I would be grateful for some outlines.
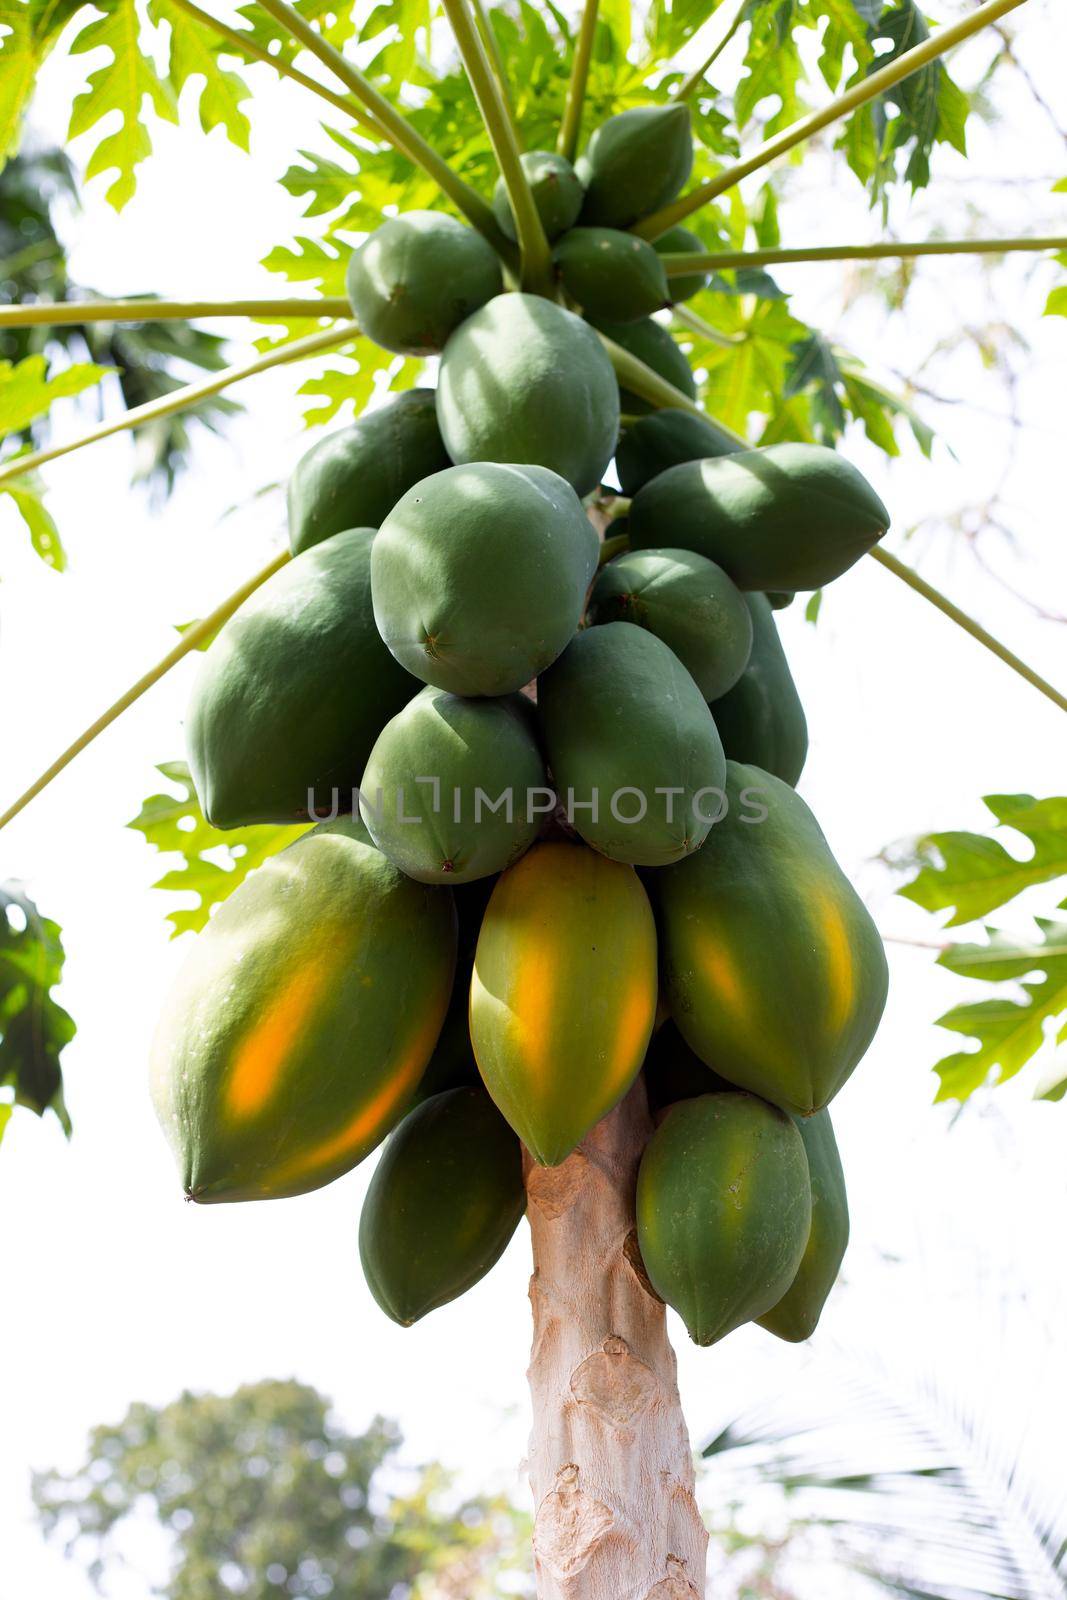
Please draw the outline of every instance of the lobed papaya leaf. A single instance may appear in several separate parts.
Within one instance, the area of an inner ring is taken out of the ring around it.
[[[241,109],[241,102],[250,97],[251,91],[237,72],[220,65],[220,55],[233,56],[233,47],[169,0],[149,0],[148,13],[153,23],[167,23],[170,30],[169,77],[177,95],[191,79],[203,78],[198,101],[200,124],[206,134],[221,125],[230,140],[242,150],[249,151],[250,120]]]
[[[56,524],[44,503],[44,488],[38,475],[31,472],[0,485],[0,494],[9,497],[20,514],[30,536],[32,548],[43,561],[58,572],[66,569],[66,553]]]
[[[16,363],[0,360],[0,438],[21,433],[33,420],[46,414],[56,400],[72,397],[99,383],[114,369],[95,363],[74,363],[53,373],[49,371],[44,354],[33,354]]]
[[[17,151],[25,113],[33,94],[37,75],[46,57],[70,19],[88,0],[0,0],[0,165]]]
[[[143,833],[148,843],[160,853],[180,855],[183,864],[166,872],[152,887],[196,896],[195,906],[176,909],[167,915],[175,937],[186,931],[198,932],[207,922],[213,907],[227,898],[253,869],[308,830],[305,825],[284,826],[262,825],[223,831],[214,828],[203,818],[186,763],[178,761],[158,764],[157,770],[179,793],[157,793],[144,800],[139,814],[126,825]]]
[[[981,834],[959,831],[935,833],[915,841],[910,850],[910,864],[920,867],[914,878],[897,891],[903,897],[931,912],[952,911],[944,926],[954,926],[981,919],[991,911],[1009,903],[1027,889],[1067,874],[1067,796],[1039,799],[1025,794],[985,796],[984,803],[999,825],[1027,839],[1033,850],[1025,860],[1016,859],[998,839]]]
[[[0,884],[0,1091],[10,1090],[12,1098],[0,1104],[0,1134],[10,1116],[12,1105],[26,1107],[40,1116],[51,1109],[69,1137],[71,1127],[63,1097],[61,1054],[77,1030],[69,1014],[52,998],[52,991],[62,980],[64,953],[59,925],[41,916],[35,904],[17,883]]]
[[[84,168],[85,179],[116,171],[117,175],[106,190],[106,199],[119,211],[131,200],[136,188],[136,167],[151,154],[151,141],[141,109],[146,98],[158,116],[173,123],[178,121],[176,98],[172,89],[141,46],[141,25],[135,0],[93,0],[94,8],[103,13],[80,30],[70,47],[71,55],[104,49],[111,59],[88,75],[86,89],[74,98],[68,133],[70,139],[92,132],[101,121],[117,111],[120,126],[97,141]]]
[[[950,945],[938,958],[940,964],[959,975],[992,983],[1015,982],[1026,997],[1018,1001],[1006,995],[957,1006],[938,1019],[938,1025],[976,1042],[977,1048],[954,1052],[937,1063],[934,1069],[941,1081],[936,1099],[962,1101],[982,1086],[1003,1083],[1016,1075],[1041,1051],[1057,1024],[1056,1044],[1067,1043],[1067,923],[1038,918],[1036,922],[1041,937],[1031,943],[986,927],[987,943]]]

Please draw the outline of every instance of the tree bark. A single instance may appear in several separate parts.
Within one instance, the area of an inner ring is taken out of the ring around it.
[[[678,1394],[675,1357],[666,1333],[665,1308],[647,1282],[636,1246],[634,1199],[637,1165],[652,1128],[643,1083],[639,1080],[624,1101],[592,1131],[576,1152],[557,1168],[540,1168],[527,1158],[527,1185],[534,1265],[530,1289],[535,1333],[529,1375],[533,1410],[529,1463],[535,1505],[534,1550],[538,1600],[704,1600],[707,1537],[695,1499],[693,1458]]]

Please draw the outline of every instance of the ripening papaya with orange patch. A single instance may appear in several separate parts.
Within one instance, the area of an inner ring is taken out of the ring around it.
[[[870,1044],[885,1005],[888,978],[884,949],[872,919],[835,860],[812,813],[791,787],[759,768],[728,761],[727,809],[699,851],[655,875],[663,984],[671,1015],[690,1048],[722,1077],[801,1117],[825,1106],[844,1083]]]
[[[375,848],[361,822],[345,819],[310,832],[245,879],[198,936],[161,1016],[152,1051],[152,1091],[156,1109],[176,1156],[187,1196],[201,1202],[278,1198],[315,1189],[352,1168],[379,1144],[407,1110],[437,1040],[449,1000],[455,963],[456,923],[452,891],[421,885],[405,877]]]
[[[585,1135],[623,1096],[639,1072],[651,1033],[657,998],[655,923],[647,895],[632,867],[610,860],[579,844],[543,841],[500,877],[492,895],[479,934],[471,983],[470,1032],[479,1071],[497,1107],[542,1166],[563,1162]]]

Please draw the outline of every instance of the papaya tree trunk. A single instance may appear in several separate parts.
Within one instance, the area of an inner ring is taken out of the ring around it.
[[[529,1463],[535,1505],[534,1550],[538,1600],[704,1600],[707,1535],[695,1500],[693,1458],[678,1395],[675,1357],[666,1333],[665,1309],[647,1283],[636,1247],[634,1200],[637,1165],[652,1128],[643,1083],[639,1080],[621,1105],[601,1121],[573,1155],[556,1168],[541,1168],[527,1158],[527,1188],[534,1266],[530,1289],[534,1328],[529,1376],[533,1413]]]

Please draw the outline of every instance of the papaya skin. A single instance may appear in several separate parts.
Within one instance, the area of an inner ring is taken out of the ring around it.
[[[586,191],[579,220],[585,225],[624,229],[668,203],[679,193],[693,170],[693,147],[688,107],[678,101],[672,105],[632,108],[610,117],[596,129],[574,167]]]
[[[834,859],[813,815],[790,787],[760,769],[727,762],[727,812],[697,853],[655,875],[664,987],[671,1014],[691,1049],[731,1082],[800,1117],[827,1106],[853,1071],[874,1036],[886,1001],[888,977],[883,945],[869,913]]]
[[[670,542],[696,551],[723,566],[740,588],[747,590],[808,590],[820,588],[842,575],[883,537],[889,526],[889,515],[879,497],[858,471],[834,451],[818,445],[787,443],[675,466],[654,479],[635,495],[628,518],[632,548],[660,547],[669,533]]]
[[[571,228],[577,220],[584,196],[584,189],[571,164],[565,157],[554,152],[537,150],[524,152],[520,159],[530,187],[536,209],[550,243]],[[494,189],[493,211],[502,232],[514,242],[518,239],[505,181],[499,178]]]
[[[587,622],[594,624],[625,620],[649,630],[673,651],[694,680],[705,700],[711,701],[726,693],[737,681],[748,662],[752,646],[752,619],[744,598],[721,568],[690,551],[670,550],[627,551],[602,568],[593,587],[587,609]]]
[[[711,713],[687,670],[664,642],[649,631],[625,620],[583,630],[538,684],[538,706],[549,764],[573,827],[590,846],[616,861],[643,866],[662,866],[700,848],[717,811],[725,778],[725,759]],[[596,799],[596,814],[586,804]]]
[[[674,1104],[652,1137],[642,1159],[637,1182],[637,1229],[642,1261],[654,1290],[681,1316],[694,1343],[706,1347],[771,1309],[796,1277],[811,1227],[811,1193],[804,1145],[793,1120],[753,1095],[734,1093],[706,1094]]]
[[[319,817],[348,807],[380,728],[418,691],[419,681],[404,671],[384,645],[375,625],[371,595],[371,551],[375,530],[350,528],[301,553],[266,582],[225,625],[207,651],[195,681],[186,718],[186,744],[195,787],[205,817],[222,830],[255,823],[300,821],[309,818],[309,790]]]
[[[558,475],[542,467],[483,462],[447,469],[409,490],[386,519],[373,542],[371,571],[374,616],[381,637],[401,665],[420,679],[460,696],[498,696],[518,690],[558,656],[576,630],[599,553],[598,540],[571,486]]]
[[[197,938],[162,1013],[151,1052],[152,1101],[177,1158],[186,1196],[201,1203],[288,1197],[318,1188],[357,1165],[406,1112],[438,1038],[451,990],[456,944],[455,907],[449,891],[429,889],[405,878],[374,848],[361,824],[350,819],[312,830],[241,883]]]
[[[347,293],[354,315],[364,333],[382,347],[401,354],[428,355],[441,351],[454,328],[503,288],[502,270],[496,254],[481,235],[445,212],[411,211],[386,221],[352,252],[346,274]]]
[[[824,1110],[809,1118],[796,1121],[808,1158],[812,1197],[812,1222],[807,1246],[793,1283],[772,1309],[757,1319],[762,1327],[785,1341],[796,1343],[810,1338],[817,1328],[823,1308],[836,1281],[849,1241],[849,1213],[841,1160],[829,1112]]]
[[[483,921],[476,951],[470,994],[470,1035],[483,1081],[499,1110],[539,1164],[552,1167],[564,1161],[590,1129],[622,1099],[640,1071],[656,1012],[656,930],[647,895],[632,868],[610,861],[575,843],[540,842],[498,880]]]
[[[449,1090],[427,1100],[409,1113],[390,1137],[377,1164],[364,1200],[359,1229],[359,1253],[366,1281],[378,1305],[394,1322],[406,1327],[466,1292],[490,1271],[504,1251],[526,1210],[520,1144],[480,1085]]]
[[[678,1102],[711,1093],[734,1092],[733,1086],[719,1076],[689,1048],[668,1016],[656,1031],[650,1043],[642,1070],[650,1109],[655,1116]]]
[[[294,555],[332,535],[354,527],[377,528],[400,497],[413,484],[450,464],[437,426],[434,391],[426,388],[409,390],[350,425],[320,439],[297,463],[288,485],[288,516],[291,550]]]
[[[727,435],[719,431],[711,421],[676,408],[663,408],[641,415],[625,428],[616,450],[615,463],[622,493],[631,498],[646,484],[671,467],[689,461],[738,452],[742,447]]]
[[[675,225],[654,241],[654,249],[661,254],[695,253],[705,252],[708,247],[695,233],[681,225]],[[696,273],[668,279],[671,302],[675,304],[689,300],[702,291],[708,284],[710,275],[706,273]]]
[[[650,317],[632,322],[616,322],[590,317],[593,326],[610,339],[624,348],[691,399],[696,399],[697,386],[686,356],[666,328]],[[644,416],[655,409],[648,401],[624,388],[620,392],[621,409],[631,415]]]
[[[632,234],[608,228],[578,227],[566,233],[554,252],[554,261],[558,275],[568,296],[579,305],[588,316],[625,323],[640,320],[669,304],[668,284],[662,263],[653,247]]]
[[[551,469],[569,482],[581,497],[596,488],[613,455],[619,428],[618,388],[610,361],[595,333],[570,311],[536,295],[508,293],[491,300],[457,329],[444,350],[438,379],[437,404],[439,425],[449,455],[456,463],[485,462],[532,464]]]
[[[528,807],[527,796],[546,785],[546,773],[529,718],[517,696],[483,699],[462,698],[428,685],[383,729],[372,751],[361,784],[361,815],[376,844],[405,874],[426,883],[464,883],[502,871],[533,843],[544,817]],[[509,792],[513,799],[501,809],[489,809]]]
[[[748,663],[738,682],[723,696],[712,701],[712,710],[728,758],[761,768],[794,787],[801,775],[809,748],[805,714],[777,630],[771,604],[760,592],[751,592],[744,595],[753,623],[753,643]]]

